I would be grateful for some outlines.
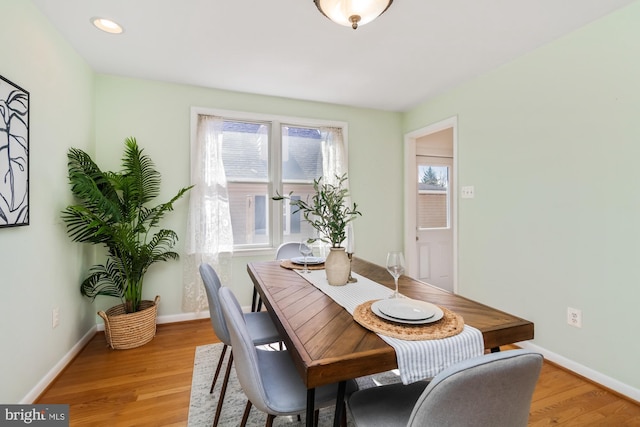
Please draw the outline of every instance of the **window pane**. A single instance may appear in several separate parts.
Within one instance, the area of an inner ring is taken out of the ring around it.
[[[267,221],[266,208],[267,210],[266,201],[266,196],[262,195],[256,195],[254,201],[255,199],[254,212],[254,233],[257,235],[267,235]]]
[[[249,181],[268,182],[269,136],[269,127],[265,124],[248,122],[228,121],[224,120],[224,126],[222,148],[222,157],[226,175],[228,182],[245,182]]]
[[[301,227],[302,220],[301,222],[302,213],[294,209],[295,213],[290,211],[286,218],[289,220],[289,226],[287,231],[291,235],[298,235],[302,232]],[[292,195],[291,198],[292,201],[296,201],[301,200],[301,196]],[[285,223],[286,226],[286,220]]]
[[[282,162],[283,194],[293,193],[291,197],[294,200],[306,200],[313,195],[313,181],[322,176],[322,159],[320,130],[316,128],[307,128],[282,125]],[[285,201],[283,208],[283,242],[294,241],[299,241],[304,238],[315,237],[315,231],[304,219],[301,213],[292,213],[297,209],[291,206]]]
[[[319,129],[287,126],[282,126],[282,176],[284,182],[310,182],[322,176],[322,165],[321,138]]]
[[[449,228],[449,168],[445,166],[425,165],[418,166],[418,226],[420,229],[431,228]]]
[[[299,241],[305,238],[316,237],[316,232],[304,219],[303,215],[299,212],[293,213],[297,208],[290,206],[287,200],[283,201],[283,242],[295,241]],[[285,184],[283,188],[284,195],[293,192],[291,200],[310,200],[314,192],[312,184]]]
[[[267,202],[268,198],[267,191],[268,193],[267,184],[253,184],[229,183],[228,188],[230,211],[234,240],[234,246],[243,245],[264,245],[269,243],[268,216]]]

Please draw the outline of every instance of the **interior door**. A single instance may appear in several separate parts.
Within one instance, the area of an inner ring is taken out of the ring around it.
[[[452,191],[454,187],[453,178],[453,159],[448,157],[434,157],[417,155],[416,160],[417,175],[418,179],[416,201],[416,250],[418,261],[418,275],[420,280],[453,292],[453,238]]]

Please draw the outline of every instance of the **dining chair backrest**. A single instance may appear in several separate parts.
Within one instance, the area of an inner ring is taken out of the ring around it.
[[[241,307],[232,291],[224,286],[219,292],[221,307],[228,324],[236,367],[236,371],[239,382],[243,390],[252,404],[258,409],[264,412],[269,412],[265,403],[267,399],[262,381],[262,377],[258,368],[259,364],[258,359],[258,352],[251,339],[243,314]]]
[[[300,256],[300,242],[287,242],[282,244],[277,248],[276,255],[276,260],[282,260],[289,259]]]
[[[297,242],[284,242],[277,248],[276,253],[275,260],[280,261],[290,259],[302,255],[299,251],[300,244]],[[254,287],[253,291],[252,302],[252,311],[261,311],[262,306],[262,302],[259,296],[256,288]]]
[[[207,263],[202,263],[199,267],[199,269],[204,285],[207,296],[211,322],[216,336],[226,345],[231,345],[231,340],[225,319],[222,312],[219,297],[219,290],[222,286],[219,277],[211,265]]]
[[[462,362],[447,368],[435,377],[423,392],[413,409],[408,425],[412,427],[432,427],[448,425],[482,427],[508,427],[527,426],[533,392],[541,370],[543,358],[540,354],[524,350],[509,350],[485,355]]]

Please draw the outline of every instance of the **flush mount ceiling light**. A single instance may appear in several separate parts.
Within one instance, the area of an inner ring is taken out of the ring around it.
[[[93,17],[90,21],[94,26],[103,31],[108,33],[115,34],[121,34],[124,30],[120,25],[113,21],[109,19],[97,17]]]
[[[313,0],[317,7],[325,16],[339,25],[350,26],[355,30],[360,25],[364,25],[372,21],[386,11],[394,0]]]

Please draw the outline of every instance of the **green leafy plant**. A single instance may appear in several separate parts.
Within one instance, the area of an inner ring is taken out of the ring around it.
[[[320,240],[337,248],[346,237],[346,227],[349,222],[362,215],[357,209],[356,202],[350,206],[345,203],[348,196],[348,190],[344,187],[344,183],[347,179],[347,174],[340,176],[336,175],[337,184],[335,185],[323,182],[322,178],[315,180],[313,186],[315,193],[310,199],[291,199],[292,192],[287,196],[276,193],[272,200],[289,200],[289,204],[295,208],[292,213],[302,212],[304,218],[318,233],[319,238],[310,240]]]
[[[152,161],[138,146],[135,138],[126,138],[122,164],[123,170],[119,172],[102,171],[86,152],[71,147],[68,152],[68,174],[72,192],[79,204],[67,206],[62,212],[62,219],[66,224],[68,234],[73,241],[106,246],[107,258],[105,262],[91,267],[80,288],[83,295],[93,299],[98,295],[114,296],[122,300],[128,313],[137,311],[142,298],[143,279],[149,267],[156,262],[178,259],[179,255],[171,249],[179,238],[174,231],[165,229],[152,233],[166,213],[173,210],[173,204],[185,194],[191,187],[182,188],[170,201],[150,208],[146,205],[159,195],[161,178]]]

